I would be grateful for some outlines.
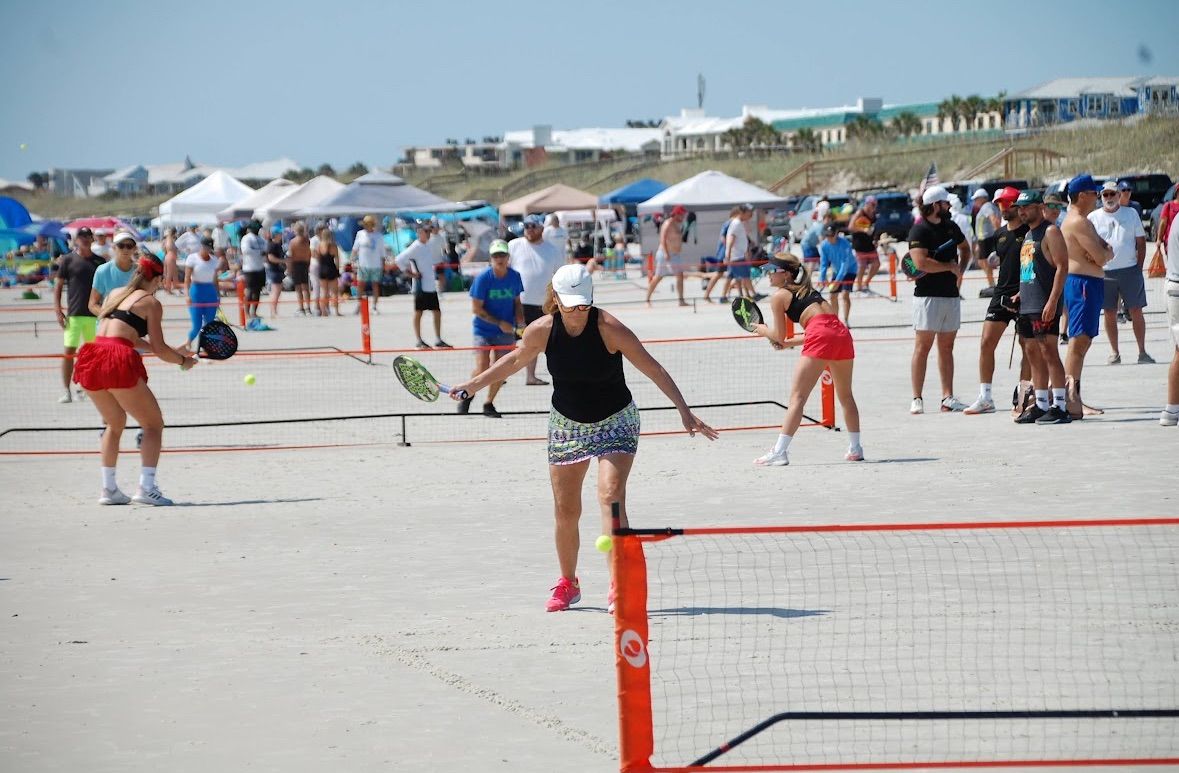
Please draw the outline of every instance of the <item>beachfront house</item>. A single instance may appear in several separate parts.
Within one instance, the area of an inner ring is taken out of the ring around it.
[[[1006,97],[1003,101],[1006,130],[1016,130],[1055,125],[1082,119],[1120,119],[1136,115],[1179,115],[1179,76],[1150,76],[1146,77],[1118,77],[1062,78],[1046,82]]]

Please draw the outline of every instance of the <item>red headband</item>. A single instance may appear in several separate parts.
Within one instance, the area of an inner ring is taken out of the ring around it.
[[[150,280],[162,275],[163,271],[163,266],[162,262],[155,258],[146,255],[141,257],[138,262],[139,271],[146,279]]]

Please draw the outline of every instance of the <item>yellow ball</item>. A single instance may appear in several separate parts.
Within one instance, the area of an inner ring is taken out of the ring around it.
[[[595,542],[595,546],[597,550],[604,553],[608,552],[612,549],[613,543],[611,536],[607,535],[600,535]]]
[[[256,380],[254,374],[247,374],[244,378],[244,383],[251,386],[254,385]]]

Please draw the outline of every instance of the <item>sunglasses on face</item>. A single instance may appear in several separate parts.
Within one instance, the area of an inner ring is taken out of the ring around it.
[[[574,306],[567,307],[562,305],[562,309],[569,311],[584,312],[589,310],[592,308],[592,304],[583,304]]]
[[[116,245],[115,244],[116,248],[130,250],[135,248],[135,243],[123,242],[125,243],[120,243]]]
[[[1100,193],[1102,199],[1110,199],[1118,197],[1120,193],[1110,191]]]

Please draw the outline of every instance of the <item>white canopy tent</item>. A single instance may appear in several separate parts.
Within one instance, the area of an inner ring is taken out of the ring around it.
[[[223,171],[217,170],[200,182],[161,204],[159,208],[161,226],[215,225],[219,222],[216,214],[255,191]]]
[[[274,180],[235,203],[231,206],[217,213],[218,219],[223,222],[238,220],[252,217],[255,211],[266,207],[295,190],[298,184],[286,179],[280,178]]]
[[[327,176],[317,176],[264,207],[255,209],[253,218],[266,222],[290,219],[302,210],[319,204],[345,188],[343,184]]]
[[[571,224],[580,223],[592,223],[603,226],[618,221],[618,214],[613,209],[599,209],[593,210],[585,209],[583,210],[568,210],[555,212],[560,226],[565,227]]]

